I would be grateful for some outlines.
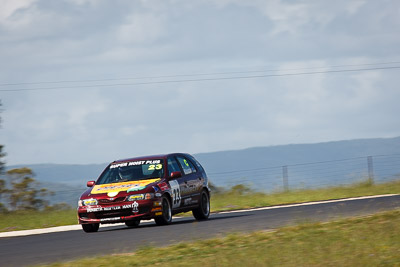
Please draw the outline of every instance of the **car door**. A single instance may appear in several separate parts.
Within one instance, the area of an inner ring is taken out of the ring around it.
[[[182,177],[173,178],[169,178],[169,182],[171,189],[172,198],[172,202],[171,204],[173,209],[176,209],[182,206],[181,188],[184,186],[184,182],[183,171],[180,167],[175,157],[171,156],[172,157],[168,157],[167,161],[168,169],[168,177],[171,177],[171,173],[176,172],[178,171],[182,173]]]
[[[197,169],[191,160],[183,155],[177,155],[176,158],[183,172],[181,188],[182,206],[188,206],[193,205],[198,203],[201,189],[202,187],[201,173]]]

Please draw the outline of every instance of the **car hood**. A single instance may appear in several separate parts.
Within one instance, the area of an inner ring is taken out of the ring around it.
[[[160,178],[157,178],[153,179],[149,179],[136,181],[132,181],[117,183],[108,184],[96,185],[91,189],[90,193],[91,195],[102,194],[106,193],[108,197],[115,197],[120,192],[126,191],[127,193],[132,192],[140,191],[145,189],[152,184],[153,184],[158,182],[162,180]]]

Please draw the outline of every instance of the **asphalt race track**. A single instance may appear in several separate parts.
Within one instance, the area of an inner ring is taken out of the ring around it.
[[[400,195],[375,198],[351,200],[336,202],[297,206],[273,208],[271,209],[243,211],[239,212],[212,214],[209,220],[198,222],[191,217],[174,219],[172,224],[168,226],[156,226],[153,222],[141,224],[139,228],[129,228],[122,226],[100,228],[99,232],[87,234],[80,230],[42,234],[19,237],[12,237],[0,238],[0,266],[21,266],[70,260],[82,257],[89,257],[114,253],[131,252],[140,246],[147,245],[161,246],[182,241],[188,241],[203,238],[209,238],[228,233],[237,232],[248,232],[258,230],[266,230],[292,224],[315,221],[324,221],[352,216],[366,215],[386,210],[400,208]]]

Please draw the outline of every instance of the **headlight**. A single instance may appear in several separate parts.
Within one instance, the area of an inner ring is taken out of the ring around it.
[[[97,199],[96,199],[90,198],[92,199],[88,199],[80,200],[78,202],[78,206],[83,206],[96,205],[98,204]]]
[[[142,200],[146,199],[147,200],[151,199],[155,196],[154,195],[153,193],[148,193],[144,194],[138,194],[127,196],[129,197],[125,200],[127,201],[131,201]]]
[[[134,194],[136,195],[132,195],[128,196],[127,201],[143,200],[145,198],[144,194]]]

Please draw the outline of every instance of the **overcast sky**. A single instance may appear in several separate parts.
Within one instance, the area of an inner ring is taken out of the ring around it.
[[[0,141],[5,147],[7,164],[58,163],[105,163],[116,159],[149,154],[181,151],[195,153],[284,144],[307,143],[352,139],[400,136],[400,68],[400,35],[400,0],[349,1],[211,0],[194,1],[180,0],[63,0],[0,0],[0,97],[2,104]]]

